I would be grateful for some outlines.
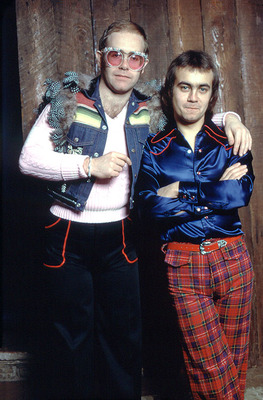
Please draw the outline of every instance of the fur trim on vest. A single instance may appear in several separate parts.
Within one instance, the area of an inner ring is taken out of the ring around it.
[[[38,108],[38,114],[40,114],[46,105],[50,104],[50,110],[48,116],[48,121],[50,125],[54,129],[51,134],[51,138],[55,145],[55,151],[59,152],[63,152],[64,146],[67,140],[66,136],[73,121],[77,106],[76,95],[79,92],[90,87],[94,78],[88,75],[80,74],[71,71],[65,73],[65,78],[61,81],[54,81],[48,78],[45,82],[47,89],[43,97],[43,101]],[[151,80],[153,81],[137,84],[135,89],[138,90],[150,98],[147,102],[150,116],[150,132],[156,132],[162,129],[166,123],[165,117],[161,110],[160,97],[159,92],[161,87],[157,80]]]

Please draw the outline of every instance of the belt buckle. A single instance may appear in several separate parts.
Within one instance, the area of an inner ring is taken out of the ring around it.
[[[217,243],[219,247],[220,248],[225,247],[227,245],[227,241],[222,239],[218,241],[217,242]]]
[[[208,241],[204,241],[204,242],[200,244],[200,251],[202,255],[208,254],[212,252],[214,250],[208,251],[206,251],[204,247],[205,246],[212,244],[212,242]],[[219,249],[220,248],[225,247],[227,245],[227,241],[222,239],[214,243],[217,243]]]
[[[212,252],[210,251],[206,251],[204,248],[204,246],[210,245],[212,243],[209,241],[205,241],[201,243],[200,246],[200,251],[202,255],[204,255],[210,253]]]

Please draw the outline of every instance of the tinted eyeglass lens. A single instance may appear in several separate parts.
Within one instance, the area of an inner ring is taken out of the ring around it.
[[[107,60],[110,65],[115,66],[119,66],[122,62],[123,56],[121,52],[113,51],[109,51],[107,54]]]
[[[119,66],[122,64],[124,56],[121,52],[115,51],[109,51],[106,55],[108,63],[112,66]],[[144,57],[135,54],[131,54],[128,58],[128,62],[129,68],[133,70],[137,70],[142,68],[144,64]]]
[[[143,67],[144,63],[144,57],[140,56],[141,55],[131,54],[128,59],[128,63],[131,69],[136,70],[137,70]]]

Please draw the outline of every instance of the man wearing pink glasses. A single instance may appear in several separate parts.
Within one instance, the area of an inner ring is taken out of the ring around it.
[[[26,174],[49,181],[48,192],[55,199],[50,211],[50,220],[46,225],[46,252],[43,262],[43,288],[46,310],[43,320],[44,341],[41,346],[46,354],[45,366],[43,375],[47,383],[37,391],[37,399],[140,399],[141,359],[141,332],[138,266],[134,243],[132,222],[129,217],[133,202],[134,187],[138,174],[143,147],[149,132],[150,114],[147,104],[151,100],[134,88],[148,63],[148,45],[144,29],[131,22],[120,22],[110,25],[101,38],[96,56],[102,74],[90,82],[87,77],[73,73],[67,73],[62,85],[58,82],[47,81],[48,88],[43,103],[39,108],[40,114],[23,147],[19,162],[21,171]],[[236,132],[236,143],[242,153],[251,147],[251,136],[234,114],[226,116],[226,124],[230,137]]]

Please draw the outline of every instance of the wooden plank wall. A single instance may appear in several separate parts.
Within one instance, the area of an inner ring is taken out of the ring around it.
[[[250,365],[263,364],[263,320],[262,316],[263,300],[263,244],[262,240],[263,226],[261,208],[263,204],[261,172],[263,145],[263,136],[261,132],[262,114],[261,91],[263,87],[262,71],[263,59],[263,0],[104,0],[16,0],[19,64],[23,133],[25,138],[34,122],[33,111],[40,102],[43,92],[43,82],[48,77],[55,77],[69,70],[73,70],[89,74],[98,73],[93,52],[98,48],[98,41],[104,29],[112,22],[120,18],[131,19],[144,27],[148,35],[150,50],[150,63],[143,77],[145,81],[157,78],[162,80],[172,59],[180,52],[189,49],[204,49],[210,53],[221,70],[221,90],[217,110],[233,110],[238,112],[253,135],[254,168],[256,177],[255,188],[250,205],[241,212],[244,227],[255,270],[256,282],[253,307],[250,360]]]

